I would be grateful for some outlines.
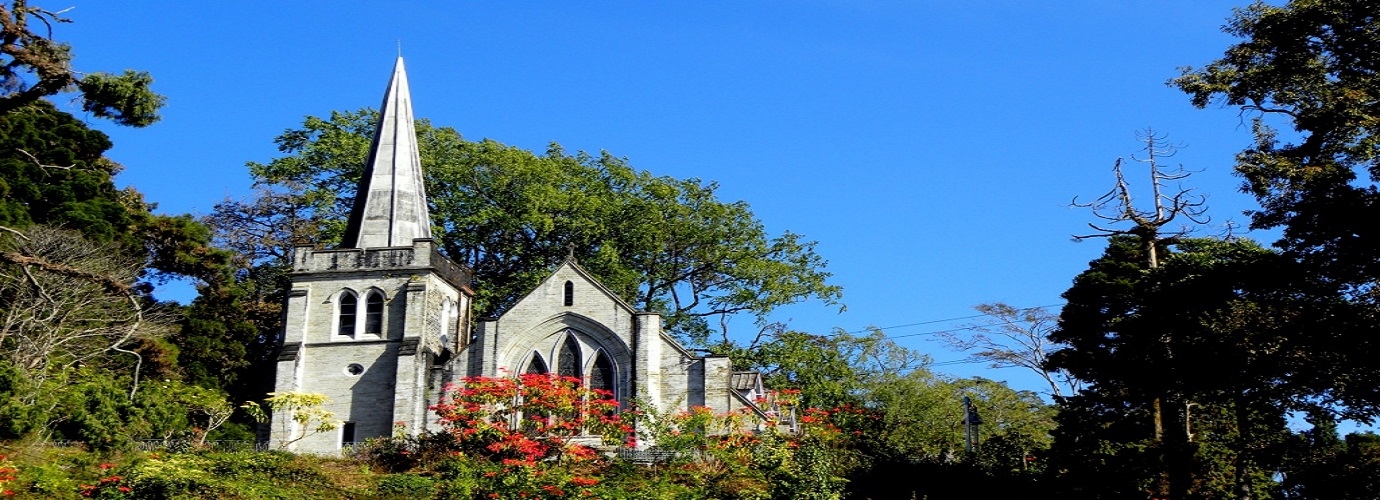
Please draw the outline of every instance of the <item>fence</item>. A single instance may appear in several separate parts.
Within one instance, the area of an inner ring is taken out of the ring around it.
[[[249,451],[263,452],[272,449],[269,442],[240,440],[232,441],[209,441],[199,444],[193,440],[171,439],[169,440],[138,440],[134,442],[136,449],[143,451],[162,451],[179,452],[197,449],[207,449],[224,452]],[[701,461],[709,458],[699,450],[673,450],[653,448],[648,449],[618,448],[611,453],[619,458],[634,463],[647,465],[680,460]],[[345,457],[356,457],[366,443],[344,443],[340,454]],[[58,440],[44,443],[45,445],[55,447],[80,447],[85,445],[82,441]]]
[[[174,439],[167,440],[134,440],[135,448],[141,451],[185,451],[198,448],[229,452],[236,451],[267,451],[271,448],[268,442],[261,442],[244,440],[226,441],[207,441],[199,444],[194,440]],[[58,440],[45,442],[46,446],[59,447],[78,447],[85,446],[84,441]]]
[[[696,450],[672,450],[652,448],[648,449],[618,448],[615,453],[618,458],[639,464],[651,464],[668,462],[676,460],[693,460],[698,461],[705,460],[706,456],[703,452]]]

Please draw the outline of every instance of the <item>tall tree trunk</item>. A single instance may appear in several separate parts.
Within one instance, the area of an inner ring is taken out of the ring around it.
[[[1252,449],[1253,437],[1250,417],[1246,403],[1243,397],[1237,396],[1233,410],[1235,414],[1237,429],[1236,456],[1234,462],[1234,481],[1237,500],[1254,500],[1253,486],[1249,474],[1252,467]]]

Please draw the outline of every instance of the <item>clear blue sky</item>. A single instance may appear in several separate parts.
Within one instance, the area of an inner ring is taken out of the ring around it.
[[[115,139],[110,156],[127,167],[117,182],[140,189],[163,212],[205,214],[221,199],[248,195],[247,161],[267,161],[277,154],[271,139],[311,115],[378,105],[401,40],[417,115],[457,129],[470,139],[488,138],[540,151],[552,140],[571,150],[608,150],[653,173],[718,181],[721,199],[747,201],[773,234],[788,229],[816,240],[836,283],[844,287],[847,313],[807,304],[784,309],[774,318],[811,332],[918,323],[972,315],[975,304],[1000,300],[1020,307],[1058,304],[1072,277],[1101,252],[1101,242],[1072,243],[1091,216],[1067,205],[1073,196],[1096,197],[1110,188],[1113,160],[1137,151],[1134,132],[1150,125],[1186,146],[1175,160],[1198,172],[1188,184],[1209,195],[1214,233],[1254,204],[1231,174],[1234,153],[1248,144],[1249,132],[1234,109],[1194,110],[1184,95],[1164,85],[1184,65],[1205,65],[1233,41],[1218,28],[1244,1],[1006,1],[500,2],[293,2],[74,1],[70,25],[59,25],[55,36],[73,44],[78,71],[148,70],[169,100],[160,123],[145,129],[126,129],[91,120]],[[958,321],[887,329],[903,343],[943,361],[962,358],[921,334],[961,325]],[[1014,370],[986,371],[979,365],[949,365],[942,371],[1008,380],[1019,388],[1040,389]],[[753,326],[742,320],[733,331],[747,335]]]

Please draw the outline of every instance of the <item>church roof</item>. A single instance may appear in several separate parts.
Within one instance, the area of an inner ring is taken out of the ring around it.
[[[342,242],[341,248],[361,248],[410,246],[413,239],[431,237],[430,220],[421,168],[410,95],[403,60],[400,56],[396,62],[391,79],[379,111],[379,119],[364,172],[360,180],[353,207]]]
[[[736,371],[731,374],[730,384],[734,390],[744,392],[761,391],[761,374],[756,371]]]

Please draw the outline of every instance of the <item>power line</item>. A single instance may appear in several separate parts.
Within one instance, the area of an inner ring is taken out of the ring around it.
[[[879,331],[955,321],[975,318],[990,317],[987,313],[967,316],[925,321],[884,327],[875,327],[854,331],[831,334],[828,336],[833,336],[845,334],[870,333],[873,331]],[[901,335],[889,336],[886,338],[900,338],[912,336],[927,335],[931,335],[951,331],[960,331],[980,328],[983,326],[976,326],[956,329]],[[1063,302],[1058,304],[1054,304],[1015,309],[1019,312],[1063,306]]]

